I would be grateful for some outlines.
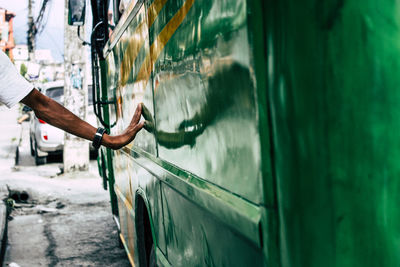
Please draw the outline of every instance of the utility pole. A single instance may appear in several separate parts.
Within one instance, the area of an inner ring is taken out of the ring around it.
[[[34,4],[34,0],[28,0],[28,30],[27,34],[28,54],[28,60],[34,62],[35,60],[34,56],[35,46],[35,25],[33,16],[32,5]]]
[[[77,37],[77,27],[68,25],[68,0],[65,0],[64,37],[64,74],[65,78],[64,87],[64,106],[85,121],[86,117],[86,109],[88,100],[87,93],[86,65],[87,55],[87,51]],[[84,171],[88,170],[89,160],[89,145],[87,141],[67,133],[65,132],[63,157],[64,165],[64,172]],[[82,27],[82,36],[84,36],[84,27]]]

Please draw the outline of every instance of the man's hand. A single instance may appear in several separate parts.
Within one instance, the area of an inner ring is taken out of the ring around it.
[[[50,98],[40,93],[38,90],[34,89],[23,99],[20,101],[24,104],[30,107],[34,111],[36,116],[48,123],[69,133],[88,140],[92,142],[97,129],[91,125],[74,115],[74,114],[58,103]],[[139,123],[142,109],[142,105],[140,103],[137,107],[134,115],[129,126],[125,130],[122,134],[115,136],[104,135],[102,139],[102,145],[114,149],[118,149],[130,143],[135,137],[137,133],[143,128],[144,122]]]
[[[139,122],[141,117],[142,111],[142,104],[139,104],[136,109],[135,113],[129,125],[122,134],[115,136],[109,136],[105,134],[103,137],[102,143],[106,146],[113,149],[118,149],[130,143],[135,137],[138,132],[143,128],[144,124],[144,122]]]

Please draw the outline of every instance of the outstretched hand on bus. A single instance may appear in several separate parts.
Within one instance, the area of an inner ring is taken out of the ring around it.
[[[109,136],[105,134],[104,134],[103,138],[102,143],[105,146],[116,150],[132,142],[138,132],[143,128],[144,124],[144,122],[139,122],[141,117],[142,111],[142,104],[140,103],[137,107],[133,117],[128,127],[119,135],[113,136]]]
[[[67,109],[55,101],[41,93],[34,88],[26,97],[21,100],[22,103],[30,107],[34,111],[36,116],[46,122],[69,133],[88,140],[92,142],[97,130],[95,127],[82,120]],[[143,128],[145,122],[140,122],[142,110],[142,104],[139,104],[137,107],[129,126],[119,135],[111,136],[104,133],[101,144],[115,150],[124,146],[131,142],[139,131]]]

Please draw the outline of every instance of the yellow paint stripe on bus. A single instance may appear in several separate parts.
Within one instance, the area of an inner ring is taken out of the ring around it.
[[[143,22],[139,24],[132,36],[131,36],[120,66],[121,80],[121,86],[125,86],[128,80],[133,67],[134,62],[137,57],[142,46],[147,36],[148,31],[145,23]]]
[[[167,1],[168,0],[155,0],[150,6],[148,10],[148,22],[149,28],[151,27],[159,13],[164,6]]]
[[[128,236],[133,240],[133,232],[130,233],[129,229],[134,227],[133,226],[132,220],[134,217],[134,211],[131,204],[128,200],[123,194],[120,189],[117,185],[114,185],[114,189],[116,193],[118,198],[122,201],[131,215],[126,218],[126,222],[128,229],[126,230],[121,229],[121,231],[125,232],[127,231]],[[125,249],[128,255],[129,260],[132,266],[135,266],[133,260],[134,250],[132,250],[130,245],[127,242],[122,234],[120,232],[120,235],[121,239],[124,244]],[[121,217],[120,220],[122,219]]]
[[[129,200],[127,200],[129,199],[125,197],[125,199],[124,203],[126,207],[127,207],[129,211],[132,211],[133,209],[131,204]]]
[[[132,255],[131,255],[130,251],[126,250],[128,257],[129,260],[132,267],[134,267],[135,266]],[[125,247],[127,247],[127,245],[126,241],[121,233],[120,232],[120,237],[122,242],[123,242]]]
[[[127,234],[128,248],[134,258],[135,254],[134,249],[135,243],[135,239],[134,232],[135,226],[134,221],[134,217],[130,216],[127,216]]]
[[[133,211],[133,208],[131,203],[127,197],[125,196],[117,185],[114,185],[114,189],[119,196],[122,201],[129,211]]]
[[[114,189],[116,193],[118,198],[123,202],[131,216],[135,216],[135,212],[131,203],[127,197],[125,196],[117,185],[114,185]]]
[[[187,14],[191,8],[195,0],[187,0],[180,9],[168,23],[161,32],[153,43],[150,48],[150,54],[147,55],[145,60],[138,74],[136,81],[144,81],[144,85],[143,88],[145,88],[147,82],[150,77],[152,69],[151,59],[154,63],[158,57],[165,46],[177,29],[183,21]]]
[[[139,53],[139,52],[148,36],[148,27],[151,27],[159,13],[165,4],[167,0],[155,0],[150,6],[148,10],[147,20],[148,26],[146,28],[146,21],[142,21],[137,27],[133,34],[129,39],[129,42],[124,54],[122,62],[120,67],[121,79],[120,85],[125,86],[129,78],[131,72],[133,68],[133,65]]]
[[[114,184],[114,192],[115,190],[117,194],[123,195],[118,185],[116,184]]]
[[[133,147],[133,143],[134,142],[130,143],[121,149],[122,151],[129,155],[130,155],[130,151]]]

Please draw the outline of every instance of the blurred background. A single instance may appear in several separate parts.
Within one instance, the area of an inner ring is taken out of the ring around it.
[[[18,0],[14,1],[0,0],[0,46],[3,51],[6,52],[15,63],[16,67],[24,73],[29,64],[29,52],[33,52],[37,63],[41,64],[40,72],[37,78],[41,81],[47,80],[51,81],[62,77],[62,70],[61,65],[63,61],[64,49],[64,0],[45,1],[39,0]],[[33,20],[33,23],[27,23]],[[33,76],[34,73],[29,73]],[[35,40],[35,43],[31,43]]]
[[[90,146],[88,141],[69,139],[73,141],[69,154],[64,154],[68,141],[64,132],[53,127],[38,119],[28,107],[17,105],[10,109],[0,104],[0,185],[0,209],[0,239],[1,243],[0,266],[56,266],[59,262],[66,266],[130,266],[123,249],[119,248],[110,208],[108,194],[102,187],[102,181],[98,174],[96,158],[98,153]],[[46,95],[65,105],[69,91],[64,88],[69,81],[79,78],[80,94],[73,100],[85,105],[82,114],[76,114],[94,126],[98,125],[91,106],[91,85],[89,47],[82,47],[77,35],[76,27],[70,30],[70,43],[64,41],[65,29],[65,0],[0,0],[0,49],[6,53],[14,64],[18,72]],[[72,60],[64,54],[65,46],[79,57]],[[70,164],[76,171],[67,172],[65,163],[67,159],[76,161]],[[85,28],[91,28],[91,15],[87,12]],[[85,52],[78,55],[75,49],[78,43]],[[82,38],[88,38],[83,34],[89,30],[82,29]],[[69,106],[70,110],[74,112],[73,107]],[[75,155],[83,155],[83,159]],[[92,242],[94,238],[99,242]]]

